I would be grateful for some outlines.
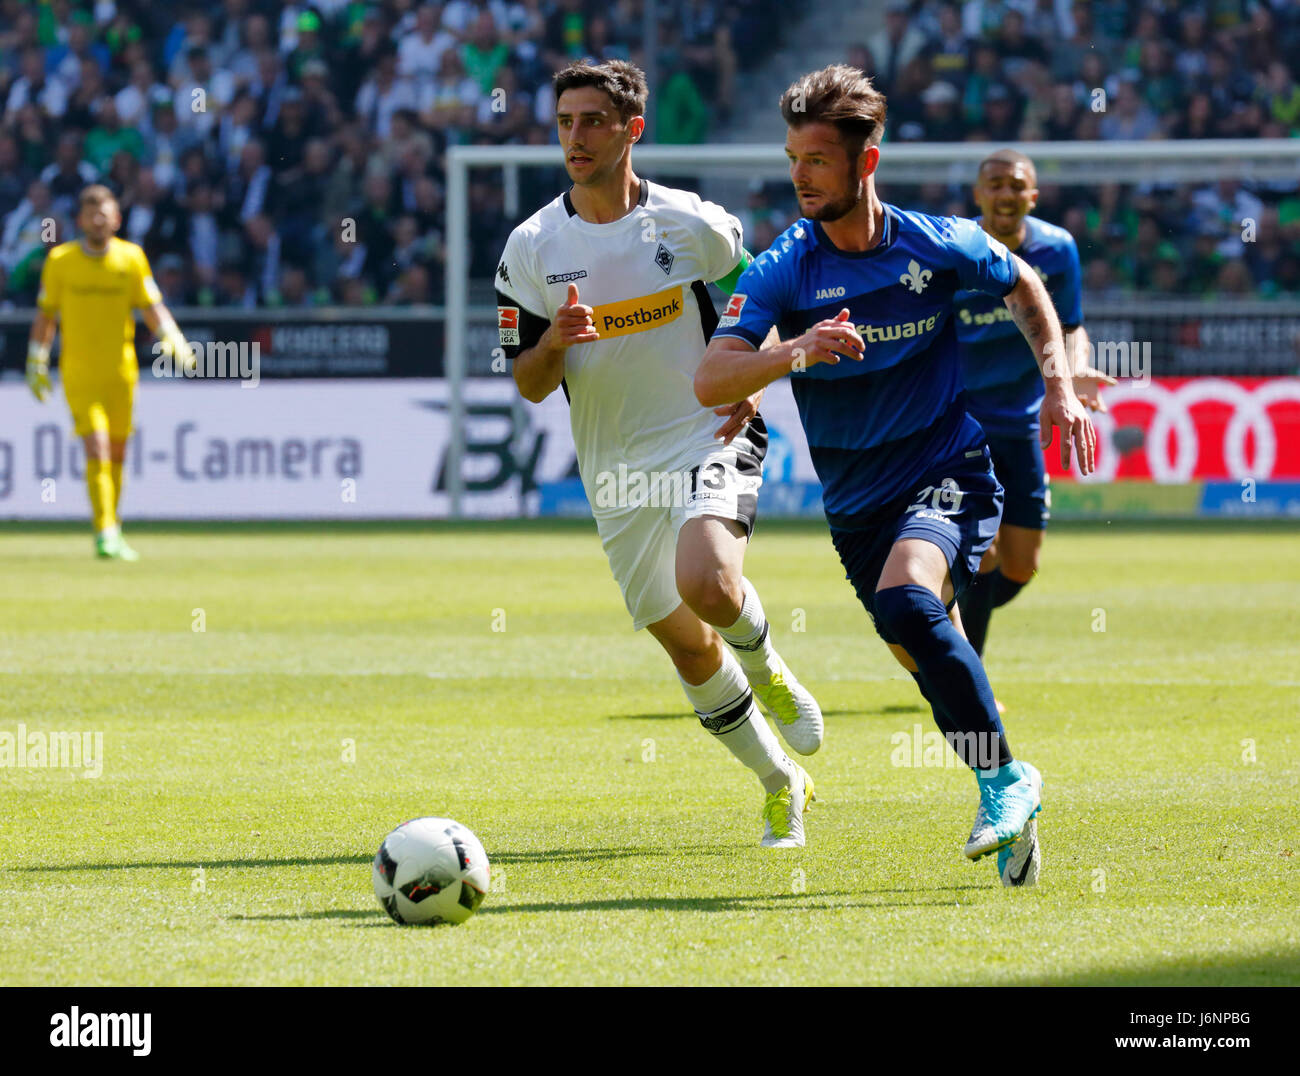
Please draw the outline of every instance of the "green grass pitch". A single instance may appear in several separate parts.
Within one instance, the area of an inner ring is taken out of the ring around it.
[[[591,525],[133,528],[140,564],[96,563],[85,530],[10,526],[0,533],[0,731],[102,731],[105,757],[98,779],[50,768],[0,768],[0,984],[1271,984],[1300,982],[1300,728],[1300,561],[1295,527],[1057,527],[1048,534],[1041,577],[993,620],[988,663],[1014,749],[1044,772],[1043,879],[1037,890],[1002,890],[991,859],[972,865],[960,855],[976,806],[975,782],[961,768],[896,766],[894,734],[933,730],[912,684],[875,637],[820,525],[761,525],[746,565],[765,602],[778,647],[827,712],[827,744],[807,764],[821,796],[807,817],[808,848],[774,853],[758,848],[760,788],[693,720],[665,657],[646,634],[634,635]],[[371,894],[370,857],[395,823],[426,813],[454,817],[478,833],[493,860],[494,887],[478,916],[460,928],[396,928]]]

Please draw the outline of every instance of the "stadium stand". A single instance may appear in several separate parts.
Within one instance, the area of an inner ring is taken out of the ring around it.
[[[216,307],[414,304],[436,301],[443,287],[443,153],[448,145],[550,142],[549,72],[573,57],[627,57],[641,62],[639,0],[480,0],[282,3],[247,0],[167,5],[134,0],[0,0],[0,303],[9,308],[32,305],[47,244],[40,223],[51,217],[65,239],[77,189],[97,179],[119,192],[125,236],[145,246],[169,304]],[[870,72],[890,97],[890,140],[1010,142],[1023,139],[1300,137],[1300,6],[1283,0],[1124,3],[1113,0],[979,0],[963,4],[890,2],[879,30],[843,56]],[[1216,183],[1204,186],[1045,188],[1039,213],[1078,235],[1090,292],[1279,296],[1300,293],[1300,195],[1295,186]],[[742,108],[737,85],[788,35],[797,11],[779,0],[659,0],[658,84],[653,101],[659,142],[698,143],[714,138]],[[488,278],[508,229],[498,177],[483,172],[472,183],[473,276]],[[761,250],[791,217],[786,190],[757,184],[746,210],[752,250]],[[971,211],[964,189],[890,189],[894,200],[962,214]],[[558,179],[527,174],[523,204],[538,204]],[[1258,221],[1258,237],[1244,256],[1230,238],[1247,216]],[[341,219],[354,219],[359,243],[340,238]]]

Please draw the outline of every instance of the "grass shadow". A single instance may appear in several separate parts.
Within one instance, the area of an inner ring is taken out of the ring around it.
[[[696,715],[686,712],[666,713],[614,714],[607,715],[607,720],[648,720],[695,719]],[[849,710],[822,710],[823,717],[856,716],[875,711]],[[919,706],[916,710],[920,712]]]
[[[479,916],[527,912],[539,913],[601,911],[711,912],[798,910],[837,910],[856,907],[931,907],[952,905],[948,893],[971,889],[989,889],[982,885],[964,885],[906,888],[884,888],[857,892],[844,890],[809,893],[768,893],[733,896],[625,897],[576,901],[539,901],[504,904],[488,901],[479,911]],[[359,926],[392,926],[380,908],[372,910],[336,909],[300,912],[228,915],[223,919],[246,922],[343,921]],[[933,899],[916,899],[930,893]]]
[[[338,909],[296,913],[258,914],[237,914],[218,917],[225,920],[240,921],[284,921],[307,920],[368,920],[379,916],[381,925],[391,922],[377,903],[374,910]]]
[[[685,912],[713,912],[792,910],[835,910],[857,907],[916,907],[951,906],[951,897],[942,894],[956,890],[991,888],[983,885],[965,885],[909,889],[885,889],[858,891],[829,891],[813,893],[771,893],[718,897],[701,896],[685,897],[629,897],[572,901],[546,901],[505,904],[486,903],[479,911],[480,915],[534,912],[631,911]],[[906,897],[918,897],[925,893],[933,894],[933,899],[899,899]],[[838,900],[826,898],[851,898]]]
[[[17,872],[60,872],[153,869],[245,869],[310,866],[363,865],[372,862],[373,854],[352,854],[335,856],[255,859],[189,859],[166,861],[151,860],[116,863],[56,864],[8,867]],[[674,855],[695,856],[715,856],[735,854],[739,849],[728,846],[699,847],[678,846],[672,849],[625,847],[578,849],[535,849],[516,851],[489,851],[489,859],[494,864],[577,862]]]
[[[54,864],[48,865],[11,867],[7,869],[22,872],[82,871],[152,869],[229,869],[298,866],[322,866],[371,863],[373,854],[339,855],[335,856],[255,859],[191,859],[164,861],[144,861],[117,863]]]

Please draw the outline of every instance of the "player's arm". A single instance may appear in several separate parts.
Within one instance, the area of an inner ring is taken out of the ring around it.
[[[714,407],[743,400],[783,376],[819,363],[837,364],[842,356],[859,361],[863,358],[864,344],[854,325],[849,322],[850,312],[846,307],[833,319],[824,319],[803,335],[788,341],[775,340],[770,326],[761,349],[746,340],[732,335],[713,336],[695,376],[694,385],[697,398],[703,406]]]
[[[726,276],[714,281],[715,285],[726,294],[730,295],[734,293],[741,276],[753,260],[752,254],[746,249],[742,248],[740,258],[734,267]]]
[[[760,390],[735,403],[719,405],[713,408],[714,414],[725,419],[723,423],[714,433],[714,437],[727,445],[758,415],[761,402],[765,389]],[[764,342],[763,349],[774,347],[780,342],[777,329],[773,326]]]
[[[722,440],[724,445],[729,444],[753,419],[758,413],[764,389],[760,390],[735,403],[719,405],[713,408],[715,415],[724,419],[723,423],[714,433],[714,438]],[[739,260],[727,275],[714,281],[714,285],[728,295],[734,294],[741,276],[753,260],[752,254],[742,246]],[[780,341],[775,326],[769,334],[763,346],[771,346]]]
[[[1076,393],[1083,404],[1092,411],[1105,411],[1106,407],[1100,396],[1100,386],[1116,384],[1114,379],[1092,367],[1090,339],[1082,324],[1082,271],[1076,242],[1071,237],[1064,249],[1064,264],[1058,289],[1052,293],[1064,332],[1066,351]]]
[[[29,387],[38,401],[43,402],[52,394],[52,385],[49,373],[49,360],[56,329],[56,315],[38,309],[29,337],[26,368],[26,379]]]
[[[142,316],[146,324],[157,340],[161,342],[166,350],[183,369],[192,369],[196,364],[196,360],[186,339],[165,304],[159,301],[142,308]]]
[[[520,333],[520,349],[513,357],[513,376],[521,395],[531,402],[540,403],[559,387],[564,375],[564,358],[569,346],[600,340],[593,323],[594,309],[580,303],[577,284],[570,282],[566,302],[558,308],[552,321],[537,335],[541,320],[522,308],[515,307]],[[498,291],[499,304],[508,298]],[[536,339],[530,346],[526,342],[535,335]]]
[[[51,256],[47,256],[42,266],[39,291],[36,302],[37,311],[29,337],[26,370],[27,383],[37,400],[43,402],[52,394],[52,387],[49,371],[50,353],[60,315],[62,294],[62,262]]]
[[[1061,462],[1064,467],[1069,467],[1072,443],[1078,458],[1080,471],[1084,475],[1093,472],[1095,457],[1095,431],[1074,391],[1070,361],[1065,349],[1063,333],[1049,292],[1037,273],[1017,255],[1011,254],[1018,270],[1018,280],[1003,300],[1034,354],[1045,384],[1045,397],[1040,414],[1041,442],[1044,447],[1051,443],[1053,425],[1061,429]]]
[[[1106,405],[1100,394],[1100,387],[1116,385],[1116,380],[1102,371],[1093,367],[1090,362],[1091,343],[1085,327],[1079,325],[1065,332],[1065,342],[1067,353],[1070,357],[1074,389],[1081,402],[1092,411],[1107,412]]]

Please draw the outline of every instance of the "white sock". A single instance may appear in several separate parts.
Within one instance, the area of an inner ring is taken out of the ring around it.
[[[741,613],[736,622],[729,627],[716,629],[722,637],[730,645],[748,678],[761,680],[765,684],[776,667],[776,652],[770,640],[769,628],[761,602],[754,587],[747,578],[742,578],[743,598]]]
[[[735,757],[757,775],[767,793],[775,792],[789,784],[793,766],[755,705],[752,692],[740,667],[730,655],[724,652],[722,667],[702,685],[692,685],[682,680],[683,689],[705,728],[727,747]]]

